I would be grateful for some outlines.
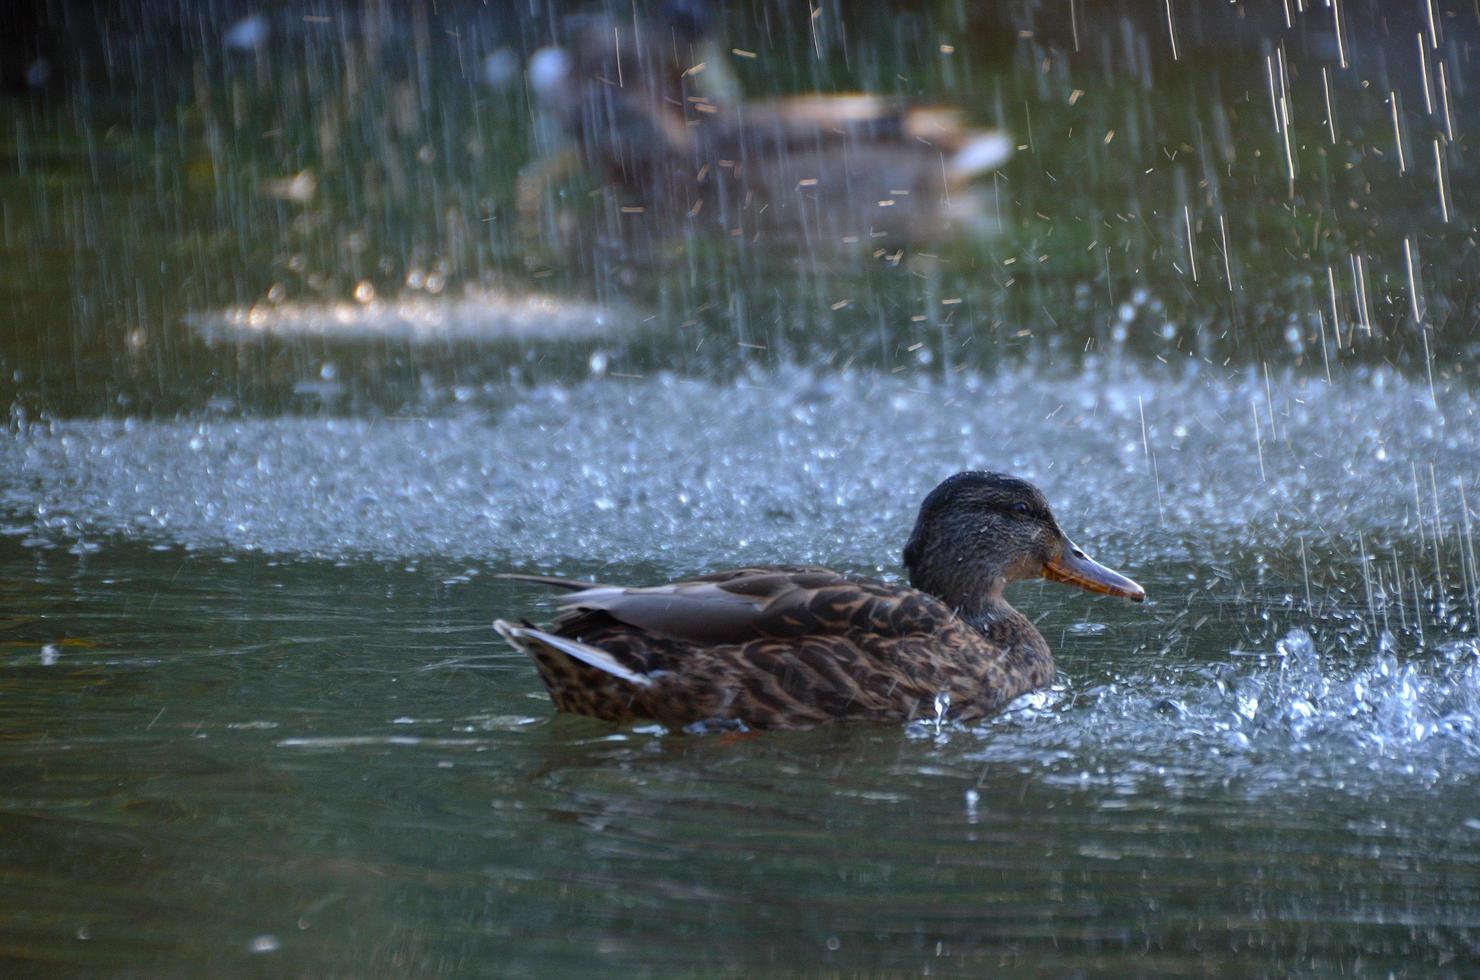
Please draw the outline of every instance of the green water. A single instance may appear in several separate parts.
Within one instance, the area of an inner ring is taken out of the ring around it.
[[[1356,767],[1341,780],[1260,781],[1257,753],[1234,765],[1175,751],[1168,724],[1146,726],[1153,752],[1111,729],[1096,747],[1089,719],[1103,672],[1126,675],[1121,701],[1138,688],[1176,691],[1195,649],[1169,663],[1150,649],[1167,621],[1044,590],[1052,627],[1095,613],[1111,631],[1075,634],[1061,658],[1069,689],[1051,706],[972,732],[859,727],[751,739],[671,738],[552,716],[527,663],[487,639],[487,609],[522,609],[530,598],[500,585],[437,584],[447,568],[275,561],[115,547],[83,559],[29,556],[5,547],[6,594],[34,616],[5,647],[4,951],[13,968],[69,972],[459,974],[607,971],[731,973],[848,970],[979,972],[1004,968],[1152,973],[1455,969],[1473,955],[1479,885],[1473,791],[1442,776],[1430,784]],[[1237,616],[1198,631],[1196,648],[1218,650],[1238,640]],[[1178,576],[1151,573],[1152,595],[1175,589]],[[1211,601],[1191,601],[1189,615],[1217,613]],[[37,660],[42,639],[56,651],[49,667]]]
[[[223,48],[226,11],[183,24],[148,5],[76,31],[50,91],[0,96],[0,586],[0,972],[9,975],[1246,974],[1469,975],[1480,958],[1480,573],[1474,540],[1480,474],[1473,198],[1473,12],[1442,2],[1420,75],[1426,15],[1347,2],[1338,42],[1327,9],[1312,5],[1287,29],[1281,4],[1174,4],[1175,61],[1163,9],[976,14],[947,3],[806,17],[771,2],[724,16],[740,82],[753,94],[861,88],[948,100],[1014,135],[1018,155],[982,187],[1002,216],[996,236],[910,248],[902,259],[749,247],[668,228],[638,248],[591,234],[572,245],[515,226],[513,182],[539,145],[524,84],[485,85],[482,57],[547,44],[561,10],[508,14],[471,4],[320,15],[274,10],[270,45],[252,54]],[[943,475],[982,465],[1038,481],[1073,539],[1148,588],[1145,607],[1030,583],[1011,594],[1054,646],[1060,680],[985,726],[852,726],[760,737],[682,736],[555,716],[531,666],[490,631],[493,617],[548,618],[549,597],[494,577],[513,568],[644,584],[739,563],[808,561],[890,578],[919,498]],[[362,288],[466,317],[456,338],[326,329]],[[595,306],[621,313],[591,332],[507,335],[488,298],[535,293],[572,319]],[[577,228],[600,228],[611,203],[588,173],[556,189]],[[1282,82],[1290,110],[1289,149],[1271,114]],[[281,182],[308,173],[316,190],[295,201]],[[270,329],[221,328],[252,309]]]

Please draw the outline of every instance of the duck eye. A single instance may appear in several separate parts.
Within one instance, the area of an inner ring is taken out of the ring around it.
[[[1028,506],[1025,502],[1020,501],[1013,503],[1012,510],[1016,513],[1022,515],[1026,515],[1030,512]]]

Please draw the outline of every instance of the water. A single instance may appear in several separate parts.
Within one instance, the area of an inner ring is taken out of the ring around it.
[[[1480,840],[1480,656],[1457,506],[1477,495],[1473,397],[1452,391],[1436,415],[1425,384],[1377,375],[1334,388],[1315,378],[1271,382],[1277,434],[1264,445],[1182,421],[1242,416],[1243,378],[1160,380],[1129,372],[957,379],[950,384],[784,371],[721,385],[666,379],[544,387],[443,418],[55,422],[31,426],[7,442],[3,579],[15,610],[7,643],[7,888],[29,897],[11,916],[26,959],[199,968],[274,956],[296,969],[475,972],[489,961],[532,972],[622,967],[759,971],[786,967],[1214,969],[1255,953],[1269,969],[1389,968],[1473,956]],[[1061,683],[978,730],[928,724],[746,739],[677,738],[552,716],[531,666],[491,636],[492,615],[548,615],[548,599],[490,575],[512,567],[648,582],[725,562],[816,560],[890,577],[918,495],[953,466],[979,464],[1035,473],[1080,544],[1141,579],[1152,599],[1134,608],[1043,585],[1016,589],[1059,655]],[[1412,550],[1418,527],[1446,535],[1433,554]],[[908,432],[907,450],[877,433]],[[38,867],[22,855],[66,855]]]
[[[503,62],[548,42],[557,17],[502,19],[476,5],[324,22],[249,13],[183,29],[163,11],[54,59],[58,89],[0,102],[0,368],[10,420],[0,447],[0,956],[6,973],[477,975],[908,972],[1469,974],[1480,957],[1480,578],[1474,536],[1480,479],[1468,105],[1476,30],[1461,7],[1381,12],[1349,0],[1338,41],[1330,7],[1171,5],[1174,14],[1036,9],[1000,21],[954,11],[822,14],[815,32],[779,7],[724,23],[748,93],[853,87],[944,96],[1015,135],[1018,157],[983,189],[1002,211],[996,236],[879,256],[761,249],[668,229],[645,239],[522,237],[507,220],[517,171],[544,139]],[[494,576],[511,569],[645,583],[740,563],[805,561],[892,579],[918,501],[941,477],[971,466],[1031,476],[1077,544],[1147,587],[1144,606],[1026,582],[1010,593],[1055,648],[1058,682],[974,729],[940,720],[758,736],[681,735],[554,716],[531,665],[491,632],[493,617],[549,617],[549,595]],[[558,198],[574,226],[605,228],[611,203],[586,176]],[[109,96],[121,66],[158,61],[155,82]],[[1436,195],[1433,139],[1448,183]]]
[[[1464,387],[1446,390],[1437,412],[1427,385],[1379,371],[1332,386],[1317,378],[1189,373],[1174,381],[1136,368],[1098,368],[1069,372],[1016,371],[995,377],[957,376],[949,381],[784,369],[718,383],[678,377],[587,382],[506,392],[425,417],[59,421],[28,426],[0,447],[11,480],[2,498],[14,513],[34,513],[15,533],[76,548],[107,534],[141,534],[193,548],[215,547],[327,557],[439,555],[532,563],[661,560],[667,573],[695,572],[721,553],[736,561],[828,558],[876,569],[892,566],[924,492],[956,469],[978,467],[1033,474],[1077,539],[1148,550],[1144,559],[1181,558],[1216,534],[1246,562],[1260,551],[1340,543],[1355,549],[1358,531],[1384,543],[1413,537],[1434,522],[1452,546],[1462,522],[1461,501],[1480,497],[1473,448],[1480,435],[1480,405]]]
[[[24,564],[28,607],[42,614],[5,651],[8,691],[5,813],[7,933],[30,966],[247,971],[256,957],[276,957],[270,969],[475,973],[493,962],[522,973],[629,967],[762,971],[784,967],[963,970],[997,966],[1170,970],[1192,968],[1332,969],[1360,957],[1374,969],[1430,968],[1475,954],[1474,724],[1418,736],[1413,721],[1475,714],[1476,650],[1458,648],[1412,670],[1289,637],[1248,657],[1227,621],[1201,635],[1201,656],[1155,650],[1163,630],[1090,603],[1032,602],[1057,629],[1065,679],[1060,689],[977,731],[856,728],[744,740],[614,732],[593,723],[551,716],[526,663],[487,640],[487,606],[529,607],[508,590],[459,584],[449,568],[165,555],[136,548],[108,551],[106,580],[65,554],[19,560],[7,546],[6,572]],[[1099,635],[1072,628],[1089,614],[1111,627]],[[1164,596],[1179,576],[1160,573],[1147,583]],[[1216,611],[1214,598],[1187,604],[1197,616]],[[56,663],[42,663],[43,639],[57,649]],[[58,635],[60,618],[90,631]]]

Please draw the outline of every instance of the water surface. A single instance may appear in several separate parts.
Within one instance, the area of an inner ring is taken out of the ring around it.
[[[508,18],[480,4],[358,11],[353,17],[213,8],[193,21],[141,4],[136,19],[50,38],[56,83],[0,102],[0,400],[0,831],[0,962],[14,974],[193,975],[769,974],[799,972],[1466,975],[1480,954],[1480,575],[1474,537],[1480,489],[1472,133],[1477,24],[1467,7],[1344,3],[1146,5],[837,11],[766,3],[722,18],[741,83],[751,95],[858,89],[946,100],[1013,134],[1018,155],[986,184],[997,233],[883,253],[767,248],[674,227],[566,240],[516,226],[515,175],[546,147],[518,70],[492,82],[489,67],[559,39],[562,8]],[[493,617],[548,617],[550,596],[495,576],[514,569],[644,584],[739,563],[805,561],[892,579],[920,497],[941,478],[969,466],[1009,470],[1039,482],[1074,540],[1148,588],[1140,607],[1034,582],[1011,591],[1056,650],[1058,682],[984,725],[849,726],[759,737],[687,736],[555,716],[531,666],[491,632]],[[553,189],[551,205],[588,230],[626,219],[591,174]]]
[[[276,956],[291,969],[474,973],[493,962],[526,972],[632,968],[749,972],[796,968],[1205,970],[1258,962],[1268,969],[1407,968],[1473,956],[1480,873],[1480,649],[1474,640],[1473,541],[1457,508],[1480,492],[1470,456],[1478,422],[1472,397],[1392,377],[1278,380],[1250,409],[1242,379],[1191,375],[1174,383],[1108,370],[936,383],[789,371],[720,386],[668,379],[541,388],[444,418],[59,422],[30,426],[6,443],[4,578],[13,611],[7,644],[7,891],[29,897],[9,914],[25,962],[191,968]],[[764,738],[677,737],[552,715],[532,668],[488,630],[492,615],[547,615],[549,599],[491,574],[514,566],[638,582],[734,562],[808,560],[890,577],[918,495],[961,461],[1035,473],[1080,544],[1143,581],[1152,599],[1142,608],[1034,584],[1014,590],[1059,653],[1061,681],[981,728],[857,726]],[[1184,423],[1225,417],[1237,434]]]

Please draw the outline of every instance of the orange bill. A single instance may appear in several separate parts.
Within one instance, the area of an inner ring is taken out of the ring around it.
[[[1065,538],[1065,547],[1059,556],[1044,562],[1043,577],[1053,581],[1074,585],[1089,591],[1123,597],[1139,602],[1145,599],[1145,590],[1132,580],[1094,561],[1070,541]]]

